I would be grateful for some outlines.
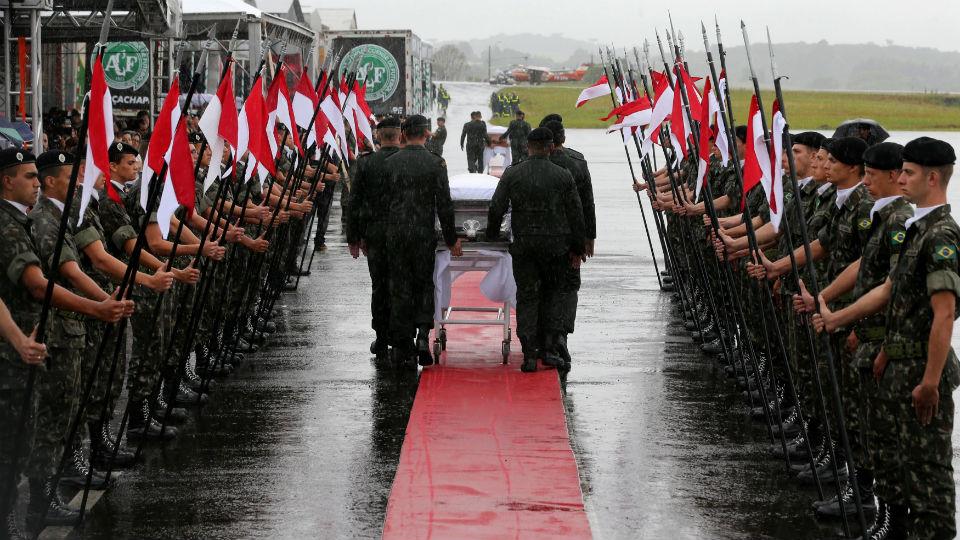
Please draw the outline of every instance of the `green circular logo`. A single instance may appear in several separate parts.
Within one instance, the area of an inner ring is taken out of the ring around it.
[[[393,95],[397,88],[400,77],[399,65],[394,56],[386,49],[377,45],[365,44],[352,48],[344,57],[340,65],[339,72],[341,79],[348,70],[356,66],[358,80],[361,84],[366,83],[366,97],[368,102],[380,100],[385,101]]]
[[[110,88],[124,90],[138,90],[145,84],[149,77],[149,50],[144,42],[112,42],[107,45],[104,52],[103,64],[106,81]]]

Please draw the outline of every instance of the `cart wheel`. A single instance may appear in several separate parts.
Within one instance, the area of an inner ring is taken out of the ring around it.
[[[441,351],[441,345],[439,340],[435,340],[433,346],[433,353],[436,363],[440,363]]]
[[[441,328],[439,332],[439,337],[438,339],[440,343],[441,348],[444,352],[446,350],[447,340],[447,335],[446,330],[445,328]]]
[[[508,364],[508,360],[510,352],[510,342],[505,340],[502,344],[502,362],[504,365]]]

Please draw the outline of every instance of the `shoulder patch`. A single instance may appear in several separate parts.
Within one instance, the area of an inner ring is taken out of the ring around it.
[[[894,246],[902,244],[905,239],[906,232],[902,230],[896,231],[891,231],[890,235],[890,239],[891,245],[895,245]]]
[[[869,218],[862,218],[862,219],[858,221],[858,228],[862,230],[868,230],[871,226],[873,221]]]
[[[934,260],[939,261],[947,261],[956,259],[956,246],[951,244],[939,244],[935,246],[934,253]]]

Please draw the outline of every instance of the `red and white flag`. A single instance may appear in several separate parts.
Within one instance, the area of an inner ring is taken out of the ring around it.
[[[612,125],[608,129],[608,133],[618,130],[622,130],[626,128],[632,128],[630,132],[624,134],[631,137],[636,128],[648,125],[652,117],[652,108],[649,99],[644,96],[639,99],[629,102],[614,109],[604,120],[608,119],[615,115],[618,117],[618,122]]]
[[[659,129],[663,122],[670,117],[674,98],[674,92],[669,83],[667,78],[657,72],[653,72],[654,90],[654,99],[653,108],[651,114],[651,119],[644,133],[644,137],[641,146],[641,158],[651,153],[653,148],[653,142],[658,139],[658,135]]]
[[[259,75],[252,85],[251,90],[239,114],[238,123],[238,140],[237,153],[239,157],[249,150],[250,156],[247,167],[248,178],[252,172],[255,162],[259,162],[270,174],[276,174],[275,161],[275,153],[272,153],[271,146],[264,128],[267,124],[267,111],[262,89],[262,79]],[[276,145],[275,138],[272,145]]]
[[[786,126],[786,120],[780,109],[779,101],[775,100],[773,104],[772,127],[772,147],[773,155],[771,159],[772,163],[771,177],[772,191],[769,196],[770,219],[775,231],[779,231],[779,227],[783,214],[784,205],[783,196],[783,136]]]
[[[583,90],[580,94],[577,100],[576,107],[580,107],[590,100],[600,97],[608,95],[611,93],[610,86],[606,75],[602,75],[597,82]]]
[[[344,123],[344,118],[339,105],[336,99],[336,92],[332,91],[321,101],[321,111],[325,118],[329,126],[328,135],[333,138],[334,144],[330,146],[336,149],[342,158],[346,158],[348,154],[348,149],[346,141]],[[328,137],[324,137],[324,141],[328,142]]]
[[[169,182],[172,186],[175,193],[177,202],[185,208],[188,216],[193,213],[196,203],[196,185],[194,175],[194,164],[187,134],[186,122],[176,122],[173,139],[168,160]],[[158,223],[163,222],[169,223],[169,216],[164,219],[158,211]]]
[[[351,92],[347,98],[347,104],[343,113],[353,119],[352,128],[356,128],[354,132],[355,138],[358,143],[362,139],[369,141],[372,146],[373,136],[369,117],[364,109],[359,103],[359,99],[360,86],[358,82],[354,82],[353,92]]]
[[[286,80],[286,74],[287,68],[285,64],[275,78],[278,87],[276,111],[275,110],[276,119],[283,123],[289,129],[289,137],[293,139],[294,145],[300,156],[304,153],[301,144],[297,126],[288,87]]]
[[[709,127],[706,122],[700,122],[698,147],[699,151],[698,158],[698,167],[697,180],[695,186],[695,200],[699,199],[702,188],[707,179],[707,175],[710,158],[710,138],[711,132]],[[701,102],[701,116],[704,118],[709,118],[709,113],[710,103],[708,99]],[[704,91],[704,95],[710,95],[711,87],[710,79],[705,82]]]
[[[726,167],[729,162],[730,156],[729,142],[727,136],[724,114],[722,113],[719,102],[714,92],[706,92],[709,102],[709,118],[713,119],[716,113],[714,128],[715,143],[721,155],[722,166]],[[718,92],[721,96],[725,95],[727,82],[725,72],[722,71],[718,80]]]
[[[238,114],[232,81],[232,66],[228,66],[215,94],[207,106],[198,124],[199,129],[204,135],[212,152],[207,174],[204,180],[203,188],[205,192],[221,173],[221,169],[225,144],[229,146],[234,155],[234,162],[237,158],[236,153],[238,141]]]
[[[757,98],[753,96],[750,104],[747,127],[747,134],[745,147],[745,158],[743,168],[743,191],[740,203],[740,209],[744,210],[747,195],[757,184],[761,184],[768,197],[770,193],[770,176],[771,172],[770,155],[767,150],[763,137],[762,112],[759,108]]]
[[[312,120],[316,123],[314,119],[314,112],[318,103],[317,95],[309,79],[306,69],[304,69],[298,82],[292,101],[292,109],[295,123],[302,129],[305,130],[310,126]],[[309,146],[315,143],[318,139],[316,130],[311,128],[307,136],[306,144]]]
[[[86,165],[84,173],[79,211],[78,225],[82,222],[86,208],[94,190],[97,179],[101,173],[104,174],[106,191],[110,199],[121,204],[119,195],[110,180],[108,147],[114,141],[112,98],[106,82],[101,58],[99,54],[93,65],[87,113],[88,117],[88,142],[86,150]]]
[[[179,74],[174,74],[171,84],[163,103],[155,124],[150,140],[143,166],[140,195],[140,205],[142,209],[146,210],[149,191],[149,184],[155,173],[159,175],[168,154],[173,136],[173,128],[179,120],[181,112],[179,105]],[[158,181],[164,181],[164,178],[157,178]]]

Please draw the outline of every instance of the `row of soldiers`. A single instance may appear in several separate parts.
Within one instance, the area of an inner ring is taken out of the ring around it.
[[[950,342],[960,294],[960,269],[957,258],[960,230],[950,213],[946,194],[956,157],[949,143],[924,136],[902,145],[887,141],[869,146],[860,137],[828,138],[814,131],[794,134],[784,156],[783,171],[796,170],[797,191],[787,175],[782,178],[783,208],[777,209],[760,183],[743,196],[740,175],[734,163],[723,167],[719,150],[714,144],[701,200],[696,200],[697,159],[684,159],[676,169],[661,169],[645,182],[634,182],[635,191],[649,190],[654,208],[665,217],[662,237],[668,268],[663,287],[672,293],[688,328],[705,353],[717,357],[754,407],[752,414],[769,425],[771,435],[779,440],[770,453],[789,462],[799,483],[817,486],[822,498],[812,504],[817,516],[846,520],[864,515],[868,528],[861,537],[942,539],[955,537],[955,490],[952,463],[953,392],[960,381],[960,368]],[[745,157],[746,126],[735,129],[737,154]],[[820,487],[836,487],[834,497]],[[807,274],[808,257],[814,268]]]
[[[439,221],[441,242],[455,258],[462,255],[462,241],[457,234],[445,160],[427,148],[431,136],[428,119],[415,115],[402,122],[395,118],[386,118],[377,125],[378,150],[360,156],[351,174],[353,188],[349,204],[348,243],[353,258],[365,255],[372,284],[371,304],[372,326],[376,336],[370,348],[380,363],[429,366],[434,362],[429,349],[429,335],[434,326],[435,305],[433,275],[438,242],[434,222]],[[581,263],[593,254],[596,222],[590,173],[583,155],[564,146],[565,135],[560,115],[550,115],[529,135],[530,158],[505,170],[490,204],[487,239],[498,239],[505,212],[511,211],[512,241],[510,248],[517,287],[517,333],[524,353],[523,372],[536,371],[538,361],[568,372],[571,360],[565,341],[574,328]]]
[[[84,177],[84,152],[78,157],[56,148],[37,156],[14,148],[0,152],[0,262],[5,272],[0,284],[2,340],[0,349],[0,482],[2,538],[22,538],[16,511],[21,474],[29,481],[26,527],[35,536],[47,525],[75,525],[80,514],[64,503],[63,490],[108,486],[110,470],[135,466],[144,440],[170,440],[179,434],[173,425],[188,419],[186,408],[205,404],[218,376],[228,374],[275,331],[273,304],[289,273],[299,272],[297,260],[313,209],[312,199],[339,179],[336,168],[299,159],[288,137],[274,175],[246,174],[243,160],[236,164],[225,148],[225,170],[204,190],[212,150],[199,132],[189,135],[196,173],[196,204],[179,208],[169,223],[159,224],[157,211],[145,212],[140,191],[159,184],[141,176],[142,163],[137,148],[118,140],[109,147],[109,182],[101,173],[81,220],[78,194],[71,199],[71,180]],[[35,341],[49,279],[54,282],[42,345]],[[122,432],[112,432],[111,422],[119,416]],[[115,410],[125,389],[126,409]],[[159,189],[152,189],[147,199],[159,198]],[[67,208],[66,229],[59,226]],[[137,452],[126,444],[137,440]]]

